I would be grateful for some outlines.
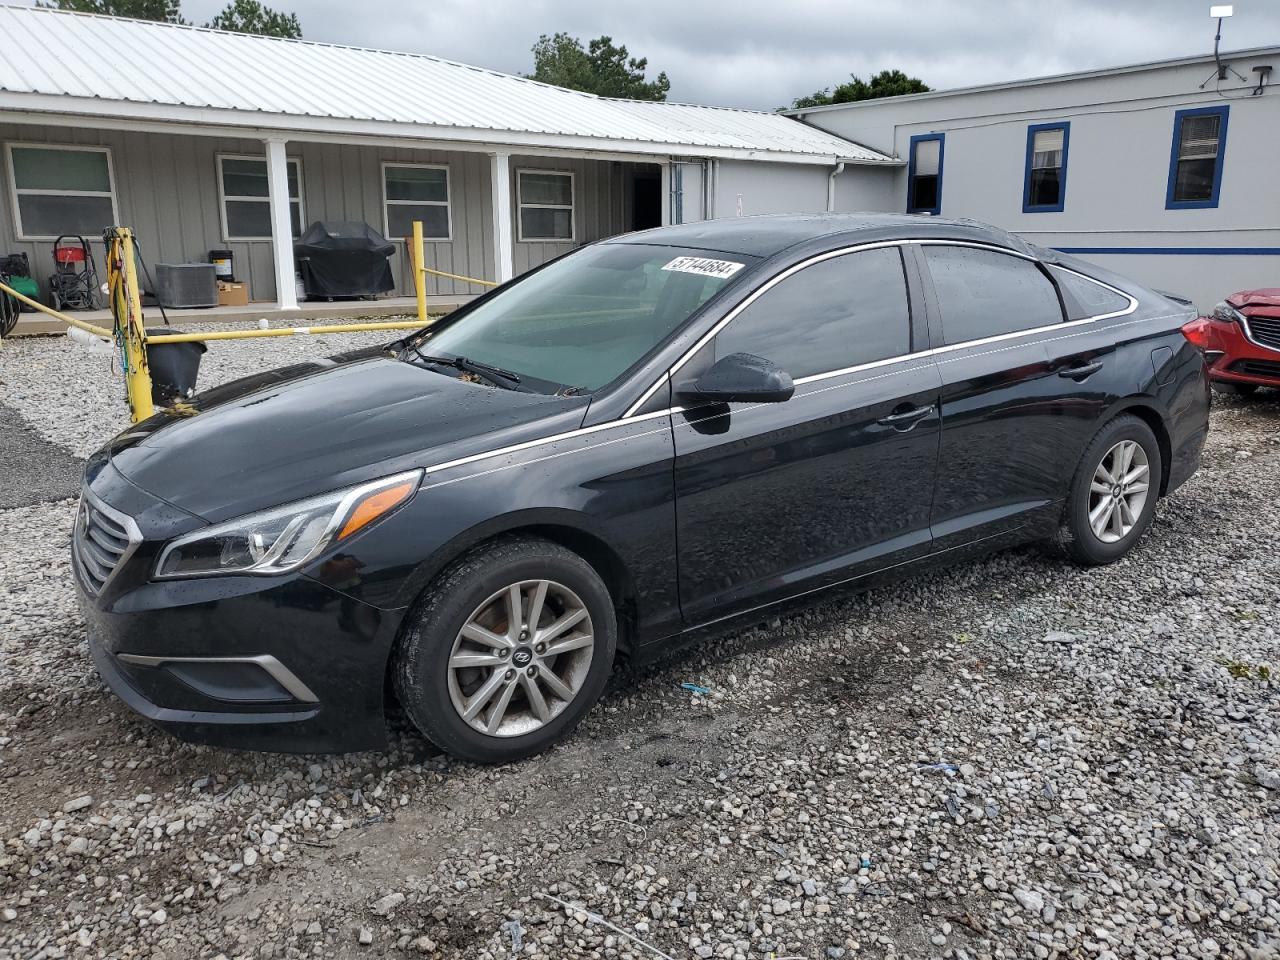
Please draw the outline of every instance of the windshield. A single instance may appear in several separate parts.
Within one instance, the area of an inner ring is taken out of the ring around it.
[[[580,250],[515,283],[415,344],[423,354],[464,358],[519,375],[523,387],[537,390],[540,382],[554,390],[593,391],[613,381],[684,323],[698,308],[757,258],[691,249],[628,243],[597,245]]]

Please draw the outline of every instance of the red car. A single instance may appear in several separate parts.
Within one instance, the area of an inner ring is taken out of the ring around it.
[[[1280,287],[1237,292],[1216,306],[1210,316],[1199,318],[1184,328],[1188,337],[1204,351],[1213,387],[1221,393],[1248,396],[1261,387],[1280,388]]]

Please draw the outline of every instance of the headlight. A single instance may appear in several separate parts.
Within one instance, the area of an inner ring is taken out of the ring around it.
[[[277,575],[298,569],[335,544],[346,539],[407,501],[417,489],[423,472],[416,470],[268,510],[193,532],[172,541],[163,550],[156,566],[155,578],[163,579],[232,574]]]
[[[1228,303],[1224,301],[1215,305],[1211,315],[1213,319],[1221,322],[1234,323],[1238,322],[1244,319],[1243,315],[1235,308]]]

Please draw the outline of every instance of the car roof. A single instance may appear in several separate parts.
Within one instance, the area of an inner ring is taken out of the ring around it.
[[[726,218],[650,229],[609,239],[606,243],[627,243],[685,247],[768,258],[801,244],[814,247],[836,247],[850,243],[892,239],[933,238],[966,240],[993,244],[1035,256],[1027,244],[1003,230],[976,221],[912,214],[863,213],[789,214]]]

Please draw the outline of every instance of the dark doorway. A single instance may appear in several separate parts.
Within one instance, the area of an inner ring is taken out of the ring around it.
[[[655,165],[637,165],[634,175],[632,193],[632,230],[643,230],[660,226],[662,221],[661,212],[661,180],[660,169]]]

